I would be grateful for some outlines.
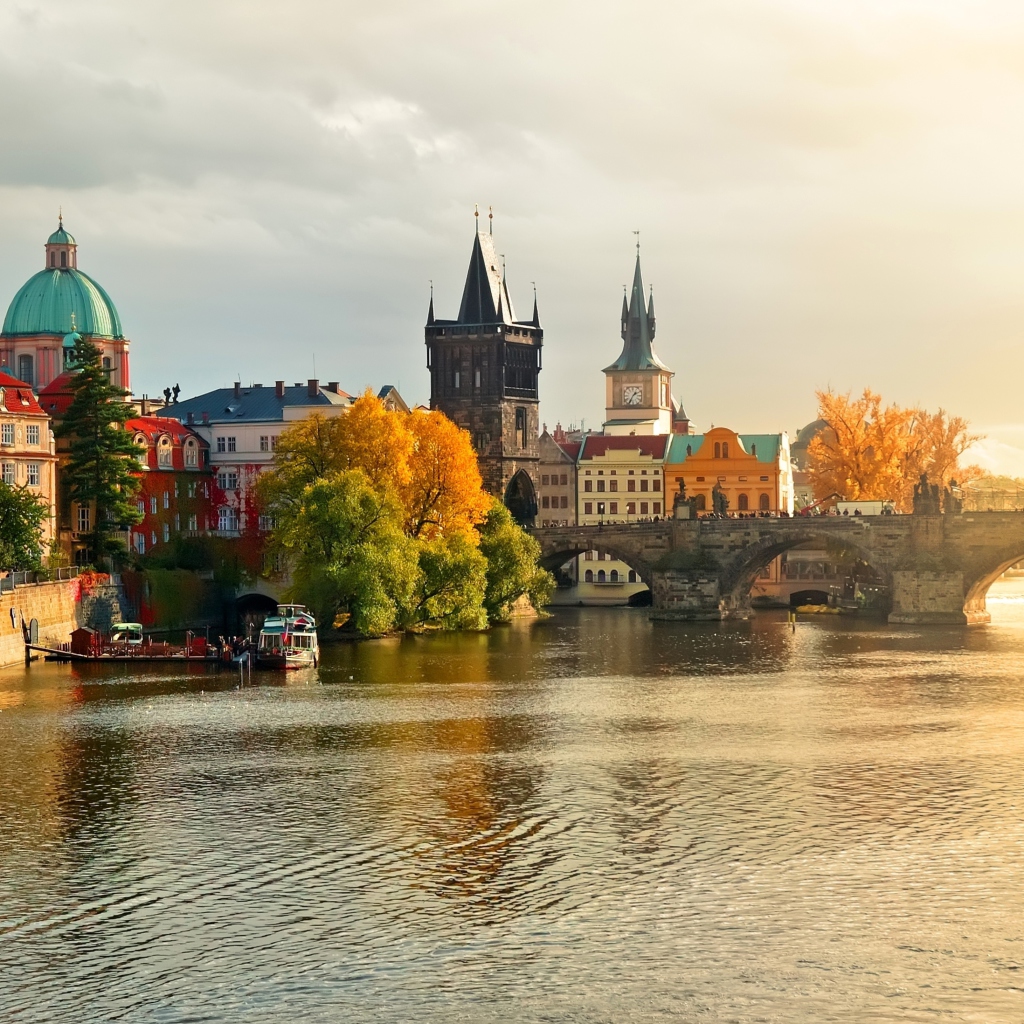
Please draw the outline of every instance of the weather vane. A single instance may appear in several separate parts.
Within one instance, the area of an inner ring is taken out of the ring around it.
[[[639,255],[640,247],[640,232],[641,231],[637,230],[632,232],[636,237],[636,246],[637,252]]]

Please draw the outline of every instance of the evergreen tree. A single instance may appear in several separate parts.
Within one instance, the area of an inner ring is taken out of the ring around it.
[[[94,507],[90,544],[95,558],[102,559],[118,550],[120,545],[111,542],[109,535],[113,530],[126,529],[141,518],[134,500],[140,484],[137,474],[139,449],[124,428],[124,423],[134,415],[133,408],[124,401],[129,392],[112,384],[107,370],[102,367],[100,349],[87,339],[79,336],[72,351],[75,374],[68,386],[75,397],[55,431],[56,437],[70,439],[70,459],[61,471],[65,500]]]

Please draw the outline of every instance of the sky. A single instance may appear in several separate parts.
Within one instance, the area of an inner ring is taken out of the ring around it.
[[[152,395],[177,382],[186,396],[241,381],[337,379],[348,392],[393,383],[412,402],[429,399],[422,332],[432,280],[438,317],[456,316],[472,243],[474,204],[494,209],[494,234],[519,316],[529,318],[535,282],[545,339],[540,419],[598,427],[603,416],[603,368],[618,356],[622,286],[631,280],[638,230],[645,281],[653,285],[658,314],[657,353],[676,372],[674,389],[699,431],[715,424],[750,432],[793,431],[815,417],[815,389],[877,390],[890,400],[965,415],[986,438],[973,455],[987,469],[1024,476],[1024,5],[998,0],[831,0],[694,0],[482,3],[478,0],[354,3],[344,0],[12,0],[0,6],[0,302],[38,269],[59,208],[79,244],[79,265],[111,293],[132,343],[132,386]]]

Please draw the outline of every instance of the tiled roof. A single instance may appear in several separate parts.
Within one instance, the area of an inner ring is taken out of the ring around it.
[[[5,373],[0,372],[0,386],[5,392],[4,403],[8,412],[29,415],[47,415],[40,405],[31,388],[24,382]]]
[[[317,409],[350,404],[350,396],[321,389],[315,397],[309,396],[307,385],[284,387],[284,398],[278,398],[274,386],[242,388],[237,399],[233,388],[223,388],[158,409],[157,417],[168,417],[187,422],[189,413],[193,414],[195,424],[202,424],[204,414],[208,414],[210,423],[237,422],[283,422],[285,408],[308,408],[311,412]]]
[[[600,456],[609,451],[638,451],[643,455],[656,459],[663,459],[671,435],[636,435],[622,436],[588,435],[584,440],[579,458],[580,461]]]
[[[169,434],[179,445],[188,437],[194,437],[202,447],[208,447],[207,443],[188,427],[175,419],[155,416],[138,416],[126,421],[125,426],[126,430],[133,433],[143,433],[151,443],[155,443],[157,437],[163,434]]]
[[[577,460],[583,442],[554,442],[566,455],[574,464]]]
[[[73,401],[73,393],[70,387],[70,383],[74,376],[71,371],[65,371],[55,378],[39,392],[39,401],[43,411],[52,416],[62,417]]]

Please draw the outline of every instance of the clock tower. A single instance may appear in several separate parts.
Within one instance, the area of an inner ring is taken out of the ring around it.
[[[645,301],[638,244],[635,270],[631,294],[623,297],[621,320],[622,351],[617,360],[604,370],[606,377],[606,416],[603,433],[610,435],[655,435],[672,433],[674,416],[672,389],[673,373],[659,359],[652,348],[656,325],[653,294]]]

